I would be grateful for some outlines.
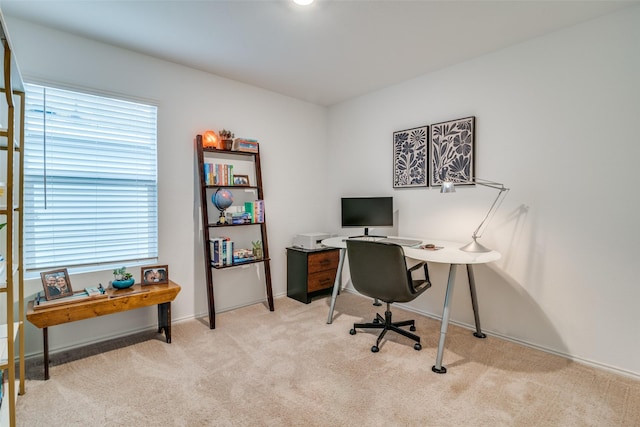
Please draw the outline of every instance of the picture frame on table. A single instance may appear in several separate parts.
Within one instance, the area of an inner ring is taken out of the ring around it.
[[[165,284],[169,283],[169,272],[168,265],[159,265],[157,266],[149,266],[141,267],[141,283],[144,287],[144,285],[150,285]]]
[[[233,185],[236,186],[250,186],[250,183],[248,175],[234,175],[233,178]]]
[[[67,269],[65,268],[42,272],[40,273],[43,286],[45,298],[47,301],[74,295]]]
[[[431,125],[429,150],[430,158],[430,187],[440,187],[444,181],[450,181],[457,185],[473,185],[475,155],[475,116],[443,122]]]
[[[428,187],[428,146],[429,126],[422,126],[415,128],[399,131],[393,133],[393,188]]]

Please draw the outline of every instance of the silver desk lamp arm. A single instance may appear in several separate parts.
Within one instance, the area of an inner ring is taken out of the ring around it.
[[[506,193],[510,190],[503,185],[503,184],[478,178],[473,178],[472,182],[476,184],[499,190],[499,193],[485,216],[479,225],[472,234],[472,242],[460,248],[461,250],[469,252],[490,252],[491,250],[477,242],[477,238],[481,238],[481,234],[478,234],[483,226],[497,209],[499,205],[498,202],[503,194],[506,198]]]

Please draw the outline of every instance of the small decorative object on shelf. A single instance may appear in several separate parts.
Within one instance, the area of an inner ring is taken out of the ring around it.
[[[126,267],[123,267],[113,270],[114,279],[111,283],[112,286],[117,289],[123,289],[131,287],[135,283],[135,279],[133,278],[131,273],[126,272]]]
[[[248,175],[234,175],[233,178],[233,185],[236,186],[250,186],[250,183]]]
[[[212,202],[216,208],[220,211],[220,215],[217,224],[219,225],[226,224],[227,220],[226,221],[225,210],[231,206],[233,202],[233,195],[229,190],[220,188],[212,195]]]
[[[203,133],[203,146],[209,148],[215,148],[220,149],[220,139],[215,132],[216,131],[208,130]]]
[[[262,242],[258,240],[259,241],[252,242],[253,249],[252,247],[253,256],[257,259],[262,259],[263,257],[263,253]]]
[[[222,142],[222,146],[219,148],[226,150],[231,150],[233,145],[233,142],[234,134],[229,130],[224,129],[219,132],[220,138]]]

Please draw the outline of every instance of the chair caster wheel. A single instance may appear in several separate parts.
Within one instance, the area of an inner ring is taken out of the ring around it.
[[[373,346],[372,346],[371,350],[374,354],[375,353],[379,352],[379,348],[375,345]]]
[[[411,325],[410,327],[410,331],[416,331],[416,329],[415,325]]]
[[[422,348],[422,347],[420,343],[416,343],[415,345],[414,343],[414,348],[416,351],[420,351]]]
[[[356,334],[356,330],[357,329],[354,328],[350,329],[349,333],[352,335],[355,335]]]
[[[373,323],[380,323],[380,320],[378,318],[374,318],[373,321]]]

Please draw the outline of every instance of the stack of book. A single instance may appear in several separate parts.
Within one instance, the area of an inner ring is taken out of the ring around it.
[[[226,217],[227,223],[232,224],[246,224],[252,222],[252,218],[249,212],[244,211],[242,212],[227,212]]]
[[[255,256],[254,256],[252,251],[248,249],[238,249],[233,252],[233,262],[234,264],[238,264],[255,260]]]
[[[257,153],[258,151],[258,141],[253,139],[240,138],[236,138],[233,143],[232,150],[237,151]]]

